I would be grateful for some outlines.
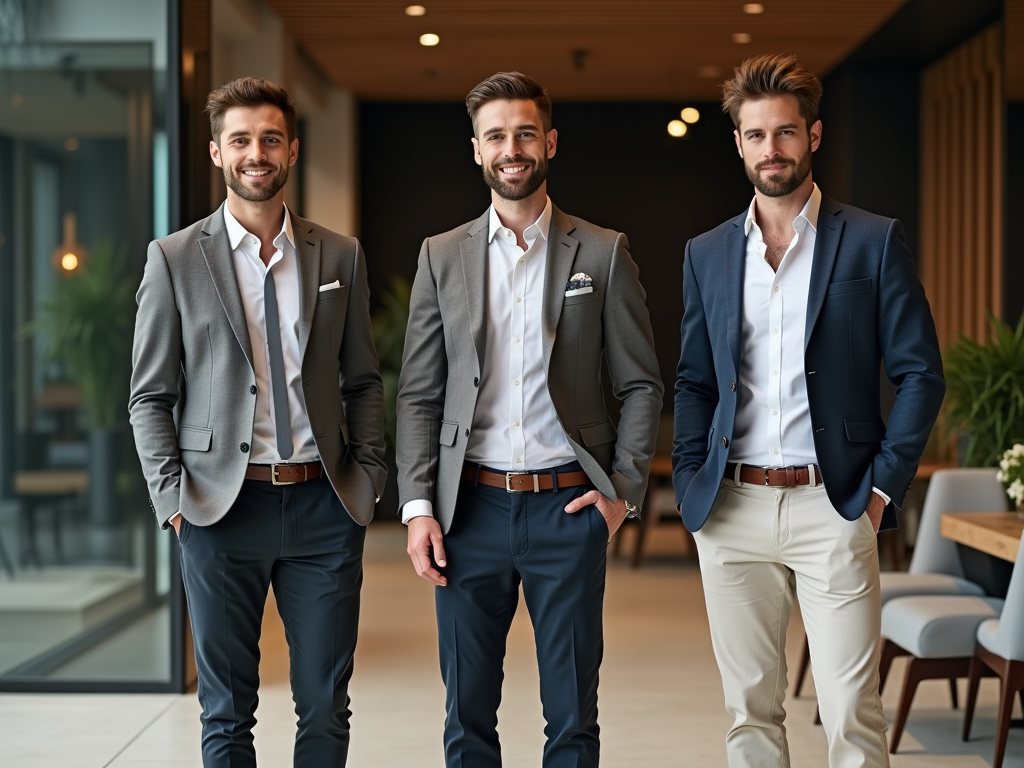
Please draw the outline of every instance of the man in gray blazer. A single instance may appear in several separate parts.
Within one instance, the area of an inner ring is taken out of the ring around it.
[[[243,78],[212,92],[207,103],[213,138],[209,149],[227,184],[227,202],[205,220],[151,244],[138,299],[130,404],[131,421],[157,521],[178,533],[199,677],[204,766],[256,766],[251,728],[257,703],[260,628],[269,587],[272,583],[291,652],[291,682],[299,721],[293,765],[311,768],[345,765],[349,739],[348,685],[356,639],[364,533],[384,484],[383,389],[371,336],[365,260],[358,242],[298,218],[284,206],[284,185],[298,154],[294,108],[283,88],[264,80]]]
[[[418,574],[435,585],[441,668],[447,691],[444,755],[449,768],[488,768],[502,764],[496,729],[506,637],[522,586],[535,631],[547,738],[543,761],[545,768],[598,766],[597,684],[602,652],[602,611],[608,538],[643,501],[663,394],[643,290],[625,236],[568,216],[552,205],[545,192],[548,160],[555,155],[557,134],[551,127],[551,102],[538,82],[518,73],[500,73],[479,84],[466,99],[474,130],[474,155],[492,192],[492,206],[477,220],[423,242],[414,284],[398,400],[398,468],[403,520],[408,524],[408,552]],[[623,403],[617,432],[605,405],[601,358],[606,359],[614,393]]]

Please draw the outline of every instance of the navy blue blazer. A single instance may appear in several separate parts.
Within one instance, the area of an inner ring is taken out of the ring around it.
[[[805,376],[818,465],[830,502],[846,520],[855,520],[865,511],[874,485],[893,499],[883,514],[882,529],[896,527],[896,508],[902,506],[946,391],[934,321],[899,221],[840,204],[823,195],[819,213],[808,301],[805,337]],[[688,530],[698,531],[708,518],[726,468],[735,423],[742,342],[742,311],[745,258],[744,213],[687,243],[684,265],[684,314],[681,326],[682,345],[676,380],[673,476],[676,498]],[[887,378],[897,387],[896,403],[886,424],[880,413],[879,366],[884,363]]]

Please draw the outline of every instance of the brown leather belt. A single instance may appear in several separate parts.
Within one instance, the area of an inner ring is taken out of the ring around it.
[[[254,480],[266,482],[270,482],[275,485],[289,485],[309,481],[320,477],[322,473],[322,466],[320,461],[301,464],[249,464],[244,475],[246,480]]]
[[[465,463],[462,473],[462,479],[471,482],[475,481],[486,486],[501,488],[510,492],[536,492],[555,489],[551,471],[534,473],[520,472],[497,473],[482,469],[475,464]],[[556,473],[558,488],[573,487],[590,484],[590,480],[584,471]]]
[[[736,478],[737,467],[739,467],[739,478],[742,483],[772,487],[786,487],[790,488],[801,485],[811,485],[816,486],[822,483],[820,471],[816,465],[770,469],[749,465],[738,465],[734,463],[727,463],[725,478],[732,479]],[[809,468],[813,468],[813,478]]]

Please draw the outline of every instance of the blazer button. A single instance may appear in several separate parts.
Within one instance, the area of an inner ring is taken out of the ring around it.
[[[479,379],[478,377],[474,377],[474,386],[477,387],[479,386]]]
[[[257,393],[257,389],[256,385],[251,385],[249,389],[250,393],[251,394],[255,395]]]
[[[736,383],[733,379],[730,383],[730,390],[735,392],[736,388]]]
[[[723,448],[724,448],[728,447],[728,438],[723,436],[721,439],[721,444]]]
[[[243,441],[240,445],[240,449],[242,453],[248,453],[250,447],[248,443],[244,442]]]
[[[467,436],[468,437],[470,433],[470,430],[467,428],[465,431],[465,436]]]

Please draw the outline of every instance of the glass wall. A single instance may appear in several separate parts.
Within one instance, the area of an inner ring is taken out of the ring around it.
[[[172,615],[177,585],[172,537],[156,529],[126,416],[135,299],[148,241],[168,232],[168,141],[166,119],[168,12],[166,0],[4,0],[0,23],[0,688],[159,689],[171,685],[176,632]]]

